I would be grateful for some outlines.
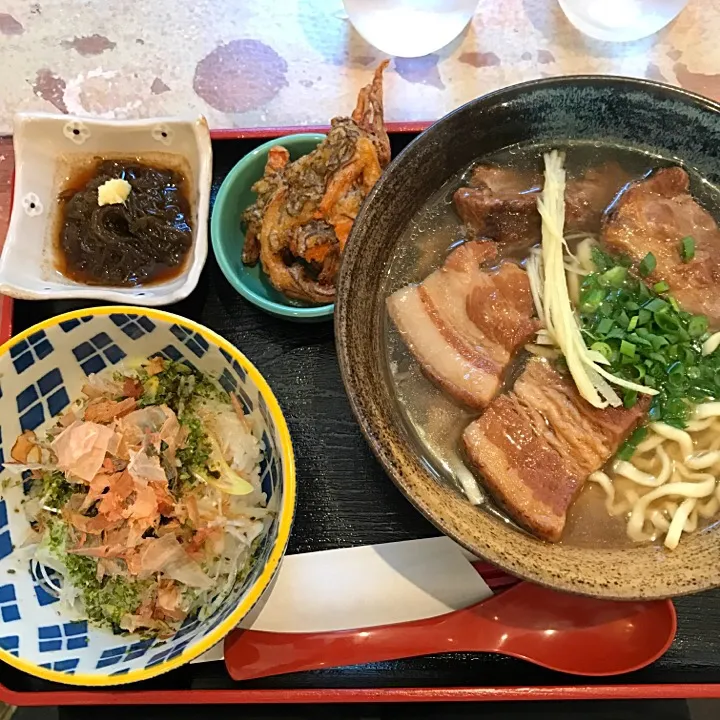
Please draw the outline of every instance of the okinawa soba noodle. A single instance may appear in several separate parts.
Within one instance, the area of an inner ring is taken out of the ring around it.
[[[720,510],[720,487],[717,480],[720,475],[720,403],[712,402],[696,406],[694,418],[684,431],[663,423],[650,423],[648,437],[639,444],[630,461],[616,460],[606,472],[597,471],[588,478],[601,486],[606,495],[606,507],[609,515],[627,517],[627,537],[636,542],[656,540],[664,536],[664,545],[670,549],[676,548],[683,532],[690,533],[698,529],[701,520],[711,518]]]

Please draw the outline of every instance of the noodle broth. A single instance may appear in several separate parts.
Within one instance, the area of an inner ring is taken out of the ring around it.
[[[418,364],[407,349],[387,315],[383,335],[389,379],[408,433],[418,452],[440,482],[447,482],[458,486],[457,467],[466,465],[459,449],[462,432],[478,414],[457,405],[423,375]],[[551,149],[548,145],[528,144],[514,147],[477,159],[429,198],[405,229],[384,281],[385,296],[406,284],[419,282],[441,265],[452,248],[467,239],[464,228],[452,205],[452,195],[457,188],[467,185],[473,167],[480,162],[524,170],[541,171],[543,153]],[[606,493],[596,483],[588,482],[570,510],[562,542],[579,546],[625,547],[632,544],[626,533],[626,516],[608,514]],[[565,151],[568,177],[581,175],[586,169],[610,161],[616,161],[636,180],[653,169],[677,162],[627,148],[588,142],[552,145]],[[720,191],[686,167],[691,179],[691,191],[696,199],[717,217],[720,213]],[[505,373],[505,386],[510,387],[522,370],[529,355],[522,351]],[[524,265],[529,250],[509,249],[499,244],[498,262],[509,259]],[[483,498],[481,508],[514,525],[514,521],[485,494],[480,477],[480,488]],[[624,485],[633,483],[621,477],[617,480],[619,494],[624,494]],[[720,439],[720,421],[716,430],[710,428],[707,434]],[[698,448],[704,447],[705,436],[695,438]],[[707,524],[710,520],[698,517],[698,524]]]

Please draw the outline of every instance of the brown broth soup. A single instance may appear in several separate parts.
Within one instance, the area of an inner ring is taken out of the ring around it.
[[[386,316],[384,334],[385,354],[390,382],[412,443],[440,482],[448,482],[458,486],[453,468],[464,461],[460,448],[460,439],[464,430],[479,414],[457,404],[423,375],[418,364],[406,347],[390,318]],[[464,226],[453,208],[452,195],[457,188],[467,185],[472,168],[479,162],[542,173],[542,154],[552,148],[546,145],[529,144],[509,148],[493,155],[475,159],[468,167],[430,197],[408,225],[386,275],[384,288],[386,296],[407,284],[420,282],[443,263],[451,249],[468,238]],[[587,483],[571,508],[562,541],[577,545],[620,547],[632,544],[626,535],[624,518],[611,516],[606,512],[604,493],[593,483]],[[652,169],[678,163],[676,159],[653,156],[631,149],[590,142],[552,145],[566,151],[566,166],[569,178],[577,177],[588,169],[610,161],[618,162],[632,179],[640,179]],[[720,215],[720,192],[689,168],[685,168],[690,174],[692,193],[712,214]],[[528,353],[521,351],[503,376],[506,387],[511,386],[527,361]],[[527,248],[519,251],[499,245],[498,262],[508,259],[523,265],[528,255]],[[515,524],[486,494],[480,477],[480,491],[484,494],[482,508],[510,523]]]

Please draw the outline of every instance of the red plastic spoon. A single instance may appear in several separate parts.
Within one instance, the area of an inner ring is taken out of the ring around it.
[[[475,606],[430,619],[356,630],[310,633],[280,633],[236,630],[226,638],[224,652],[227,669],[234,680],[244,680],[292,672],[359,664],[445,652],[493,652],[520,658],[547,668],[576,675],[599,676],[622,674],[642,668],[661,657],[672,643],[676,632],[676,614],[672,601],[632,602],[611,602],[561,593],[528,583],[522,583]]]

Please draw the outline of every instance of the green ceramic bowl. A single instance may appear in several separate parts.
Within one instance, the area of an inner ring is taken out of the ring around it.
[[[309,153],[326,137],[322,134],[309,133],[286,136],[263,144],[241,159],[227,175],[218,192],[212,212],[211,223],[211,237],[213,249],[219,265],[226,278],[245,299],[272,315],[300,322],[322,321],[333,317],[334,304],[318,305],[307,305],[286,297],[275,289],[268,280],[259,262],[254,268],[242,264],[242,254],[245,238],[240,215],[255,201],[256,196],[251,189],[252,185],[262,177],[269,149],[274,146],[281,145],[287,148],[292,161]]]

